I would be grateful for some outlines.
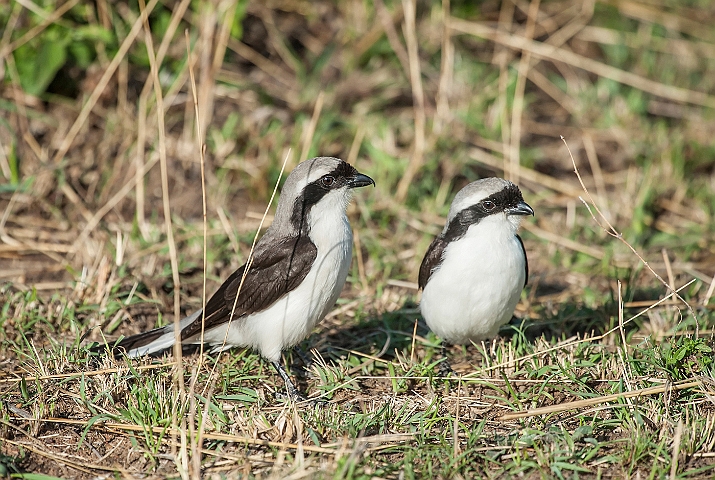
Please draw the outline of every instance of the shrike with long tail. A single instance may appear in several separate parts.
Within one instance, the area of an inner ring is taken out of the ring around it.
[[[180,321],[182,344],[200,343],[203,317],[203,341],[217,352],[235,346],[254,348],[266,359],[272,363],[284,381],[289,396],[294,399],[302,398],[281,363],[281,352],[305,339],[334,305],[343,288],[351,264],[353,236],[346,212],[354,188],[375,184],[373,180],[342,160],[330,157],[318,157],[301,163],[289,175],[282,190],[273,222],[256,244],[247,273],[245,264],[231,274],[208,301],[203,316],[201,309]],[[173,346],[175,339],[174,324],[122,339],[112,348],[124,350],[130,358],[159,352]]]

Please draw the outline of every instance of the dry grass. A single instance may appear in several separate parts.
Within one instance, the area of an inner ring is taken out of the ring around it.
[[[477,10],[468,3],[384,2],[148,2],[142,9],[106,2],[69,1],[45,10],[26,0],[1,6],[0,189],[0,474],[38,473],[76,479],[100,476],[210,478],[464,478],[476,477],[711,478],[715,455],[713,352],[715,276],[715,164],[713,160],[715,39],[710,31],[715,12],[707,2],[627,1],[484,2]],[[175,320],[198,307],[229,273],[245,262],[282,166],[319,154],[344,157],[377,180],[377,188],[357,197],[349,213],[356,235],[356,255],[342,300],[314,334],[286,357],[302,389],[329,402],[318,409],[276,401],[281,379],[252,352],[233,350],[217,357],[186,351],[161,359],[135,361],[90,357],[84,347],[89,341],[126,335]],[[514,178],[538,214],[523,230],[532,276],[511,325],[495,341],[448,351],[456,376],[439,377],[439,341],[419,319],[415,278],[424,250],[442,224],[452,195],[467,182],[489,174]],[[56,56],[60,47],[70,58],[43,87],[36,54],[43,49]],[[73,50],[57,40],[71,30]]]

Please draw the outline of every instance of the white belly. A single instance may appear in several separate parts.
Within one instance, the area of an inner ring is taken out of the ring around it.
[[[461,344],[470,341],[477,341],[494,336],[498,333],[499,327],[510,320],[525,282],[525,258],[521,246],[512,229],[502,228],[486,219],[479,224],[471,227],[463,238],[449,244],[444,251],[442,265],[434,271],[424,290],[420,305],[421,311],[429,327],[439,336],[453,343]]]

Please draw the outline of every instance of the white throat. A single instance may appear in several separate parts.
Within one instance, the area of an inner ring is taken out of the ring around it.
[[[346,209],[351,197],[351,192],[340,189],[328,193],[310,209],[306,220],[308,225],[308,235],[318,250],[318,255],[327,254],[329,250],[347,244],[352,245],[352,231],[346,213]]]

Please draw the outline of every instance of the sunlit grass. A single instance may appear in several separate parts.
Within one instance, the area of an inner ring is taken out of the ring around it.
[[[418,312],[414,281],[423,253],[442,226],[454,193],[468,182],[488,175],[509,176],[512,115],[522,53],[472,35],[454,34],[450,75],[445,75],[442,4],[418,4],[416,29],[426,103],[425,162],[414,178],[403,203],[395,200],[395,191],[413,155],[415,122],[409,59],[404,49],[403,2],[240,4],[231,19],[190,8],[176,31],[188,30],[193,49],[218,44],[207,24],[229,32],[229,51],[209,84],[214,105],[207,126],[207,288],[209,294],[244,260],[288,148],[300,153],[315,102],[321,92],[326,96],[307,154],[348,157],[378,182],[376,188],[356,196],[349,213],[360,254],[354,256],[347,287],[333,314],[312,335],[284,357],[299,388],[327,403],[314,407],[287,403],[275,394],[283,388],[276,372],[253,351],[236,349],[199,360],[195,350],[184,352],[184,397],[173,382],[173,357],[131,360],[88,354],[90,341],[111,340],[172,322],[174,293],[157,168],[144,181],[145,224],[138,224],[138,189],[132,188],[83,236],[90,217],[108,205],[124,185],[134,185],[140,93],[149,64],[141,39],[129,51],[121,68],[60,163],[49,162],[96,82],[87,65],[103,73],[139,12],[110,5],[104,14],[86,1],[13,52],[19,78],[9,64],[0,103],[0,474],[42,473],[66,478],[92,477],[107,471],[157,477],[199,476],[194,466],[179,468],[182,448],[190,449],[202,431],[202,474],[228,478],[705,478],[714,475],[712,275],[715,274],[712,133],[715,116],[710,108],[649,93],[574,66],[531,58],[521,119],[519,184],[536,216],[523,232],[532,272],[513,321],[502,329],[499,338],[479,345],[449,347],[446,355],[455,373],[445,378],[440,339],[428,331]],[[585,15],[563,2],[543,2],[535,40],[545,42],[576,24],[562,48],[658,83],[695,92],[712,92],[711,13],[706,5],[664,3],[660,11],[668,28],[653,21],[651,4],[598,4]],[[197,141],[187,81],[186,46],[176,34],[159,75],[165,92],[170,185],[183,314],[201,306],[204,245]],[[27,77],[37,52],[60,31],[77,30],[70,63],[59,67],[74,96],[44,77]],[[498,22],[504,6],[451,3],[451,15],[523,38],[526,13],[519,3],[510,26]],[[663,286],[624,244],[603,231],[577,197],[583,195],[560,134],[572,150],[590,194],[606,217],[670,287]],[[0,25],[17,21],[15,32],[0,39],[0,50],[43,20],[24,5],[0,6]],[[156,104],[148,95],[144,162],[146,165],[156,154]],[[149,20],[158,46],[170,22],[172,10],[159,4]],[[690,284],[680,292],[698,318],[678,299],[655,305],[670,289]],[[546,406],[555,410],[519,418],[502,417]],[[661,393],[627,396],[650,387],[662,387]],[[201,78],[212,78],[206,64],[196,66]],[[474,148],[497,160],[476,160]],[[569,402],[584,401],[589,405],[568,409]],[[190,447],[180,446],[183,428]]]

